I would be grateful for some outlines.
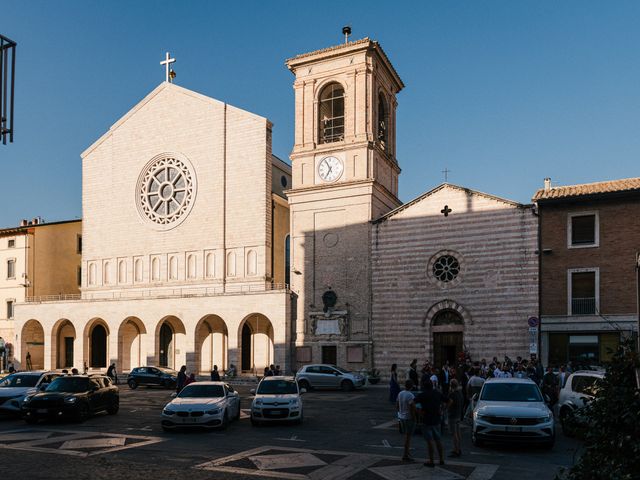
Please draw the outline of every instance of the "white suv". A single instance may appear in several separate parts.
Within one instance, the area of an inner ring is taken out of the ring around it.
[[[573,415],[580,409],[593,399],[595,391],[601,386],[605,373],[604,371],[597,371],[585,370],[572,373],[568,378],[564,386],[560,391],[558,402],[556,406],[556,412],[562,426],[563,432],[568,436],[572,436],[574,432],[572,427],[582,422],[580,418],[576,418],[573,424],[567,422],[568,418]]]
[[[527,443],[540,443],[549,448],[553,446],[555,439],[555,428],[553,414],[546,404],[538,385],[529,379],[507,378],[490,378],[485,382],[479,395],[474,395],[475,407],[473,413],[472,440],[474,445],[480,446],[486,441],[522,442]]]
[[[257,390],[252,389],[251,393],[255,395],[251,408],[251,422],[253,426],[264,422],[275,421],[288,421],[298,423],[302,423],[303,419],[303,411],[301,395],[307,391],[303,388],[299,389],[296,381],[294,377],[274,376],[269,377],[264,377],[259,384]]]

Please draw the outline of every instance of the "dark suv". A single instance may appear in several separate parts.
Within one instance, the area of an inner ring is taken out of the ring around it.
[[[35,423],[40,419],[58,419],[69,418],[80,421],[85,420],[95,413],[101,411],[105,411],[111,415],[116,414],[119,409],[119,392],[117,387],[112,384],[111,379],[105,376],[92,375],[92,376],[77,375],[58,377],[41,392],[28,395],[23,402],[22,411],[24,419],[29,423]]]
[[[152,386],[160,386],[164,388],[175,388],[178,372],[171,369],[160,367],[139,367],[133,369],[128,376],[127,381],[128,384],[131,389],[136,389],[139,385]]]

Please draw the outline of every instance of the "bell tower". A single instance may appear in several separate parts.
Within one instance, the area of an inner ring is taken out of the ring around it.
[[[295,76],[295,139],[292,154],[292,189],[287,192],[290,205],[291,231],[291,288],[298,295],[295,324],[296,363],[310,362],[337,363],[357,370],[371,363],[370,240],[370,221],[401,205],[397,195],[400,169],[396,157],[396,95],[405,86],[377,41],[366,38],[324,49],[299,55],[287,61],[286,65]]]

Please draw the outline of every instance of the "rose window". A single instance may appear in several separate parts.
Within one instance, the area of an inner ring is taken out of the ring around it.
[[[445,283],[450,282],[456,278],[460,271],[460,266],[458,260],[454,257],[450,255],[443,255],[437,259],[433,265],[433,275],[440,281]]]
[[[139,210],[142,216],[156,224],[165,227],[171,227],[184,218],[192,206],[195,195],[195,178],[191,170],[184,161],[172,157],[164,156],[153,160],[145,167],[138,181],[138,196],[137,201]]]

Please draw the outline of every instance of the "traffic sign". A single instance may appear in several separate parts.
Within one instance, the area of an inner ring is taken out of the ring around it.
[[[539,324],[539,320],[537,317],[533,316],[532,316],[528,318],[528,326],[534,328],[532,327],[537,327]]]

